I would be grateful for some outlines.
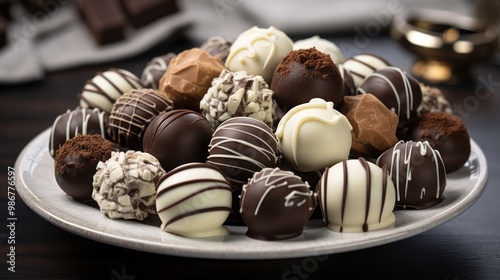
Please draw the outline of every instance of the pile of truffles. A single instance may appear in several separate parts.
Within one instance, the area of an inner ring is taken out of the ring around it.
[[[453,114],[449,103],[439,89],[425,85],[384,58],[366,52],[346,58],[335,44],[317,36],[294,42],[283,32],[273,27],[263,28],[253,27],[232,40],[214,36],[198,47],[153,58],[144,68],[140,78],[127,70],[111,68],[98,73],[87,82],[78,96],[79,106],[58,116],[51,129],[49,150],[54,159],[56,181],[65,193],[79,202],[95,201],[103,214],[112,219],[144,219],[149,215],[159,215],[162,230],[182,236],[197,238],[229,234],[226,224],[246,225],[248,237],[263,240],[280,240],[298,237],[309,220],[322,218],[327,229],[340,232],[364,232],[393,227],[395,220],[394,211],[415,211],[435,206],[445,199],[446,175],[463,167],[470,155],[470,139],[463,122]]]

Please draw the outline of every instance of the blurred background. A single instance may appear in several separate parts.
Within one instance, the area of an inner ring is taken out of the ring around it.
[[[167,44],[180,36],[196,45],[200,44],[211,36],[217,35],[227,38],[234,39],[243,31],[253,26],[266,27],[273,25],[295,39],[316,34],[332,39],[342,50],[346,58],[356,53],[370,51],[370,44],[373,38],[387,34],[394,16],[410,11],[423,8],[456,12],[464,15],[479,16],[487,19],[498,26],[500,19],[500,1],[476,0],[316,0],[309,1],[289,0],[255,0],[251,1],[233,0],[135,1],[84,1],[84,6],[75,0],[0,0],[0,84],[14,84],[43,79],[47,72],[59,71],[89,64],[110,64],[115,61],[143,54],[152,48]],[[119,16],[111,12],[113,3],[122,3],[123,9],[128,19],[148,17],[150,21],[136,24],[132,21],[127,23],[122,34],[110,42],[101,42],[95,36],[95,30],[100,30],[95,18],[103,18],[103,25],[112,24],[113,18]],[[92,9],[92,5],[100,6],[98,10]],[[89,21],[87,15],[91,15],[95,19]],[[172,50],[165,49],[164,54]]]

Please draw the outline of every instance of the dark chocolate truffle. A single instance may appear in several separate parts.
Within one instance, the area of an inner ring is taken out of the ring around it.
[[[164,94],[152,89],[139,89],[137,90],[132,90],[119,97],[115,103],[109,118],[109,134],[111,139],[123,147],[134,150],[140,151],[142,148],[142,142],[144,131],[151,120],[161,112],[173,110],[173,103]]]
[[[349,96],[358,94],[357,93],[356,88],[353,77],[350,71],[345,68],[342,64],[338,64],[339,73],[340,73],[343,80],[343,92],[344,96]]]
[[[67,112],[58,116],[55,120],[52,126],[49,142],[49,151],[51,156],[55,157],[57,150],[68,140],[79,134],[91,135],[92,134],[99,134],[104,138],[109,139],[108,132],[108,114],[96,108],[92,109],[88,108],[77,108],[73,110],[67,110]]]
[[[296,176],[293,172],[280,170],[279,168],[264,168],[262,171],[255,173],[251,179],[243,187],[240,202],[241,207],[240,212],[248,228],[246,235],[252,238],[264,240],[280,240],[292,238],[298,236],[302,233],[304,226],[310,218],[317,204],[316,198],[313,191],[310,189],[308,184],[302,181],[300,177]]]
[[[228,57],[230,48],[233,44],[233,40],[231,39],[224,39],[223,37],[217,36],[212,36],[206,41],[201,44],[200,49],[204,50],[213,56],[220,59],[224,63],[227,57]]]
[[[471,150],[469,134],[465,125],[460,118],[451,114],[443,112],[434,112],[425,114],[419,118],[415,124],[410,127],[408,135],[410,139],[414,141],[428,141],[433,148],[439,151],[443,160],[447,173],[454,172],[463,166],[467,161],[470,155]]]
[[[208,155],[208,147],[212,134],[212,130],[207,120],[200,114],[194,111],[183,109],[178,109],[163,113],[155,117],[148,126],[144,134],[143,147],[144,151],[153,155],[159,160],[162,166],[167,172],[182,164],[192,162],[205,162]]]
[[[85,202],[92,201],[92,196],[93,186],[92,188],[93,177],[96,172],[96,168],[99,162],[103,162],[110,158],[112,153],[116,149],[113,143],[96,134],[90,135],[86,135],[78,134],[78,135],[66,141],[56,153],[55,162],[55,179],[61,189],[67,194],[78,201]]]
[[[374,72],[368,76],[365,80],[358,88],[358,93],[362,94],[366,93],[370,93],[374,95],[391,110],[397,114],[399,118],[398,127],[405,127],[417,114],[417,110],[421,103],[422,95],[419,83],[416,79],[400,69],[396,67],[385,67]]]
[[[151,88],[157,90],[159,87],[159,82],[162,77],[166,71],[169,64],[171,60],[177,56],[175,53],[168,53],[168,54],[161,56],[156,57],[150,60],[146,65],[142,73],[141,77],[141,81],[142,85],[146,88]]]
[[[352,76],[355,88],[359,87],[364,80],[372,73],[377,70],[391,65],[387,60],[377,55],[368,53],[364,53],[355,55],[343,61],[342,64],[343,68],[347,70]]]
[[[337,104],[341,99],[343,95],[343,80],[338,68],[329,55],[321,52],[312,47],[308,49],[301,49],[292,51],[285,56],[278,65],[274,73],[270,87],[274,92],[274,96],[277,103],[284,112],[286,112],[295,106],[307,103],[314,98],[320,98]]]
[[[396,207],[403,208],[423,209],[431,207],[439,203],[444,199],[443,195],[446,185],[446,174],[444,164],[439,152],[431,147],[428,142],[400,141],[394,147],[387,150],[378,158],[376,164],[381,167],[386,166],[387,169],[396,189]]]
[[[254,173],[259,171],[267,167],[275,167],[279,162],[280,156],[278,146],[278,141],[271,128],[261,121],[248,117],[234,117],[222,123],[213,134],[209,147],[209,154],[207,162],[216,166],[220,169],[225,178],[232,184],[235,189],[240,189],[243,184],[247,183],[248,179],[252,177]]]

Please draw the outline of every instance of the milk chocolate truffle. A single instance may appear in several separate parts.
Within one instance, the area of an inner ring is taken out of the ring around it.
[[[214,79],[211,86],[200,102],[200,108],[201,112],[210,123],[214,131],[224,120],[238,116],[244,116],[251,117],[264,122],[272,129],[274,116],[273,103],[273,93],[261,76],[248,75],[245,71],[232,72],[225,69],[221,72],[219,77]]]
[[[270,84],[275,69],[284,56],[293,50],[293,41],[282,31],[272,26],[268,28],[259,28],[255,26],[239,35],[231,46],[229,54],[225,62],[225,67],[231,71],[235,72],[240,71],[245,71],[249,74],[262,76],[267,83]]]
[[[208,148],[212,135],[212,131],[208,122],[203,116],[196,112],[184,109],[178,109],[163,113],[155,117],[148,126],[144,134],[143,147],[144,151],[153,155],[159,160],[165,170],[168,171],[180,165],[191,162],[204,162],[208,156]]]
[[[210,86],[213,79],[219,76],[224,68],[224,66],[220,59],[214,57],[205,51],[198,48],[193,48],[182,52],[176,57],[171,60],[165,73],[160,81],[159,90],[167,95],[167,97],[173,101],[175,105],[175,109],[189,109],[195,111],[199,111],[200,102]]]
[[[282,110],[287,111],[294,107],[308,102],[313,98],[320,98],[337,104],[341,99],[343,95],[343,80],[338,68],[328,55],[321,52],[313,48],[296,50],[289,53],[281,60],[275,71],[271,84],[271,90],[273,90],[275,100]]]
[[[173,110],[173,102],[156,90],[143,88],[129,91],[119,97],[113,106],[112,111],[109,117],[109,135],[112,140],[125,148],[136,150],[141,150],[144,131],[151,120],[161,112]]]
[[[403,209],[409,208],[416,209],[423,209],[431,207],[439,203],[444,199],[443,195],[446,185],[446,176],[444,164],[439,152],[431,147],[428,142],[400,141],[393,147],[387,150],[377,159],[376,164],[381,167],[386,166],[396,190],[396,206]]]
[[[220,59],[223,62],[225,62],[227,57],[228,57],[230,48],[232,45],[234,40],[230,39],[226,39],[220,36],[213,36],[201,44],[200,49],[207,51],[207,52],[215,57]]]
[[[177,56],[175,53],[168,53],[168,54],[161,56],[156,57],[150,60],[146,65],[142,73],[141,77],[141,81],[142,85],[146,88],[151,88],[156,90],[159,88],[159,84],[160,80],[166,71],[167,67],[171,60]]]
[[[333,62],[338,65],[338,64],[342,63],[345,59],[339,47],[334,43],[328,40],[324,39],[317,35],[300,40],[294,42],[293,46],[293,50],[313,48],[316,48],[317,50],[329,55]]]
[[[443,112],[453,114],[453,111],[451,105],[445,97],[442,91],[438,88],[426,85],[422,83],[419,83],[421,89],[422,95],[422,101],[419,108],[417,110],[417,114],[420,116],[430,112]]]
[[[99,162],[97,166],[97,171],[94,176],[92,184],[93,188],[92,197],[97,203],[102,213],[112,219],[132,219],[143,220],[150,214],[156,214],[156,184],[161,176],[165,175],[165,172],[156,158],[147,153],[130,150],[128,151],[112,152],[111,157],[106,161]]]
[[[156,206],[159,217],[162,221],[161,228],[165,231],[183,236],[198,238],[227,235],[229,232],[223,225],[227,218],[231,210],[232,198],[231,194],[232,190],[230,183],[226,181],[218,169],[209,164],[193,162],[181,165],[172,170],[160,178],[158,182],[158,188],[156,202]]]
[[[243,186],[240,203],[241,205],[240,211],[243,219],[248,227],[246,235],[254,239],[267,240],[280,240],[289,239],[298,236],[303,233],[303,228],[311,216],[316,206],[317,202],[313,192],[307,183],[303,182],[300,177],[296,176],[293,172],[280,170],[279,168],[266,168],[254,174],[252,178]]]
[[[447,174],[453,172],[461,168],[467,161],[470,155],[471,150],[470,139],[467,129],[465,125],[460,118],[451,114],[443,112],[434,112],[425,114],[419,118],[416,122],[409,130],[409,139],[416,141],[428,141],[431,147],[439,151],[445,166]]]
[[[271,128],[261,121],[248,117],[234,117],[222,123],[213,134],[209,147],[209,155],[206,162],[219,168],[224,176],[232,185],[234,189],[239,189],[257,172],[267,167],[274,167],[278,164],[280,157],[278,146],[278,142]]]
[[[61,189],[68,195],[78,201],[83,202],[92,201],[92,193],[93,189],[92,184],[97,165],[101,161],[105,161],[111,157],[111,153],[115,150],[114,144],[110,141],[105,139],[98,134],[88,135],[79,134],[65,142],[57,152],[55,159],[55,179]]]
[[[365,53],[361,54],[355,55],[347,59],[342,63],[343,67],[351,73],[354,83],[354,85],[356,88],[360,86],[363,81],[372,73],[379,69],[389,66],[393,66],[387,60],[381,57],[374,54]]]
[[[77,108],[73,110],[68,110],[56,118],[52,126],[49,141],[49,152],[52,157],[54,157],[58,149],[68,140],[79,134],[89,135],[98,134],[104,138],[109,139],[108,132],[108,114],[96,108],[92,109],[88,108]]]
[[[395,220],[395,216],[393,212],[395,205],[395,191],[393,183],[388,175],[385,167],[379,167],[361,157],[357,159],[351,159],[338,163],[331,167],[325,169],[321,179],[316,188],[318,195],[318,200],[324,220],[330,230],[341,232],[366,232],[388,227],[394,224]]]
[[[374,72],[368,76],[365,80],[358,88],[358,92],[362,94],[366,93],[370,93],[377,97],[383,104],[398,115],[399,119],[398,127],[405,127],[417,114],[417,110],[421,104],[422,96],[420,86],[418,81],[407,73],[396,67],[385,67]]]
[[[139,78],[127,70],[121,69],[111,68],[103,72],[98,72],[91,80],[87,81],[83,89],[79,95],[80,106],[84,108],[97,108],[109,114],[115,101],[122,95],[129,90],[142,88]]]
[[[338,109],[349,121],[353,128],[351,132],[352,136],[351,156],[356,158],[361,157],[376,159],[381,153],[394,146],[399,140],[396,135],[398,120],[398,116],[390,110],[379,100],[371,94],[363,94],[352,96],[345,96]]]
[[[279,141],[279,146],[284,159],[291,168],[303,172],[318,171],[348,158],[351,147],[352,141],[351,131],[352,127],[347,118],[338,111],[333,108],[333,103],[317,98],[307,103],[295,107],[286,113],[280,121],[275,133]]]

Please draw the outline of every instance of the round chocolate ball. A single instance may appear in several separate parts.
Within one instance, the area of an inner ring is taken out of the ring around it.
[[[385,67],[374,72],[368,76],[365,80],[358,88],[358,93],[362,94],[367,93],[371,93],[381,101],[385,106],[398,115],[399,119],[398,127],[406,127],[417,115],[417,110],[421,104],[422,96],[421,89],[418,81],[404,71],[396,67]]]
[[[155,90],[143,88],[145,89],[132,90],[119,97],[115,103],[109,118],[109,135],[112,140],[125,148],[140,151],[142,147],[143,134],[150,121],[161,112],[173,110],[173,102],[161,93]]]
[[[377,70],[388,66],[392,66],[387,60],[377,55],[368,53],[362,53],[351,57],[342,62],[342,65],[352,76],[355,88],[359,87],[366,78],[372,73]]]
[[[104,162],[111,157],[111,155],[115,148],[114,144],[110,141],[105,139],[98,134],[88,135],[79,134],[65,142],[57,152],[55,159],[55,179],[61,189],[67,194],[78,201],[85,202],[92,201],[92,197],[93,187],[92,188],[93,177],[96,172],[96,167],[100,161]]]
[[[104,138],[109,139],[108,132],[108,115],[107,113],[96,108],[92,109],[88,108],[77,108],[73,110],[70,110],[60,115],[55,119],[51,129],[49,144],[49,152],[52,157],[55,157],[57,150],[68,140],[79,134],[83,134],[87,135],[98,134]]]
[[[220,36],[212,36],[206,41],[201,44],[200,49],[204,50],[215,57],[220,59],[224,63],[229,54],[230,48],[232,45],[234,41],[231,39],[226,39]]]
[[[461,168],[467,161],[470,155],[471,150],[470,139],[466,126],[458,117],[448,113],[442,112],[433,112],[425,114],[419,118],[413,126],[409,130],[409,138],[414,141],[428,141],[430,145],[440,153],[446,169],[447,174],[453,172]]]
[[[431,207],[439,203],[444,199],[443,195],[446,185],[446,174],[444,164],[439,152],[431,147],[428,142],[400,141],[394,147],[389,149],[380,155],[376,162],[377,165],[381,167],[386,166],[388,172],[394,184],[396,191],[396,206],[403,209],[409,208],[418,209],[423,209]]]
[[[252,178],[243,187],[240,202],[241,207],[240,212],[248,228],[246,235],[254,239],[267,240],[280,240],[292,238],[300,235],[303,231],[304,226],[310,218],[317,204],[316,198],[313,191],[310,189],[308,184],[304,182],[292,172],[288,171],[284,171],[278,168],[266,168],[254,174]]]
[[[191,162],[205,162],[208,155],[208,147],[212,134],[211,126],[203,116],[197,112],[185,109],[178,109],[162,113],[155,117],[148,126],[144,134],[143,145],[143,150],[155,156],[160,162],[162,166],[167,172],[180,165]]]
[[[296,106],[307,103],[314,98],[320,98],[337,104],[341,99],[343,95],[343,80],[338,68],[329,55],[321,52],[312,47],[308,49],[301,49],[292,51],[285,56],[278,65],[274,73],[270,87],[274,92],[274,98],[281,109],[285,112]]]
[[[277,138],[269,126],[263,122],[250,117],[234,117],[222,123],[215,131],[210,142],[207,162],[218,167],[226,179],[232,184],[235,189],[240,189],[243,184],[247,183],[248,179],[252,177],[254,173],[259,171],[267,167],[274,167],[278,164],[280,157]]]

